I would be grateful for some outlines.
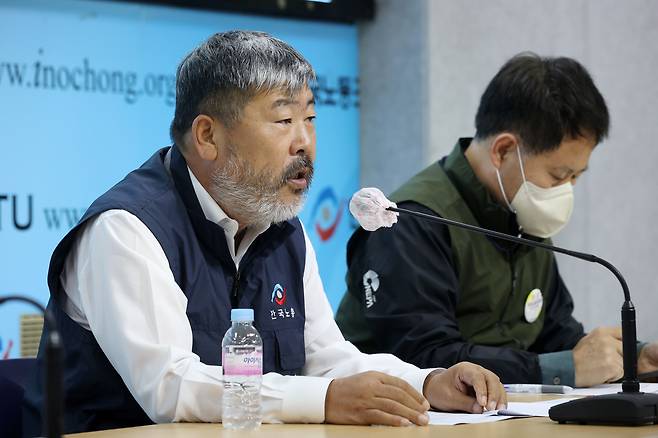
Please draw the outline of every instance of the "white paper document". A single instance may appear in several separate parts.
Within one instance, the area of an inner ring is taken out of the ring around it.
[[[429,425],[435,425],[475,424],[499,421],[513,418],[532,417],[548,417],[548,412],[551,407],[575,399],[570,397],[562,397],[553,400],[534,402],[509,402],[506,410],[500,410],[490,411],[480,414],[451,413],[437,412],[429,412]]]

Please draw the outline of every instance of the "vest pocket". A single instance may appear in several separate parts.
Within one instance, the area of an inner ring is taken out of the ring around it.
[[[278,349],[278,357],[281,370],[285,374],[300,374],[301,370],[305,363],[304,327],[280,330],[275,332]]]
[[[266,374],[270,372],[279,372],[278,368],[276,365],[276,358],[277,354],[276,347],[276,339],[273,331],[260,331],[261,338],[263,343],[263,374]]]
[[[276,372],[285,375],[295,375],[300,374],[305,362],[304,327],[296,328],[282,329],[270,331],[264,331],[260,332],[263,343],[263,373]]]

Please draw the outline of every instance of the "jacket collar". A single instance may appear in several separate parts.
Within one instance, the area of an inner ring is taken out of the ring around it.
[[[442,159],[440,164],[458,191],[480,226],[492,230],[512,235],[519,235],[519,226],[514,213],[496,201],[489,191],[478,179],[464,154],[472,142],[473,138],[460,138],[450,154]],[[498,246],[508,249],[516,248],[517,244],[497,239],[490,239]],[[543,240],[532,236],[523,235],[523,237],[535,240]]]

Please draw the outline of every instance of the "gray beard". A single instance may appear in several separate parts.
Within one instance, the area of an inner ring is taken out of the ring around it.
[[[285,203],[280,200],[279,190],[286,183],[280,178],[275,178],[270,170],[257,174],[247,161],[241,160],[232,152],[223,167],[215,170],[211,175],[211,186],[209,191],[212,197],[222,206],[227,209],[246,226],[269,226],[270,224],[284,222],[297,216],[303,205],[306,193],[301,194],[291,202]]]

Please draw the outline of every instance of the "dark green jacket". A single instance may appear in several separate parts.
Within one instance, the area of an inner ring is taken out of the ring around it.
[[[573,384],[573,367],[570,354],[545,354],[571,349],[584,334],[582,326],[572,318],[573,301],[559,275],[553,255],[546,251],[499,241],[455,227],[447,227],[403,214],[395,227],[370,233],[358,229],[348,243],[348,290],[338,311],[337,321],[345,336],[365,352],[389,352],[421,367],[449,366],[463,360],[478,363],[496,372],[504,382],[536,382]],[[419,173],[390,196],[400,206],[515,235],[518,229],[514,215],[498,204],[476,178],[463,153],[471,139],[462,139],[450,155]],[[529,291],[540,289],[545,303],[538,318],[530,323],[525,319],[524,310]]]

